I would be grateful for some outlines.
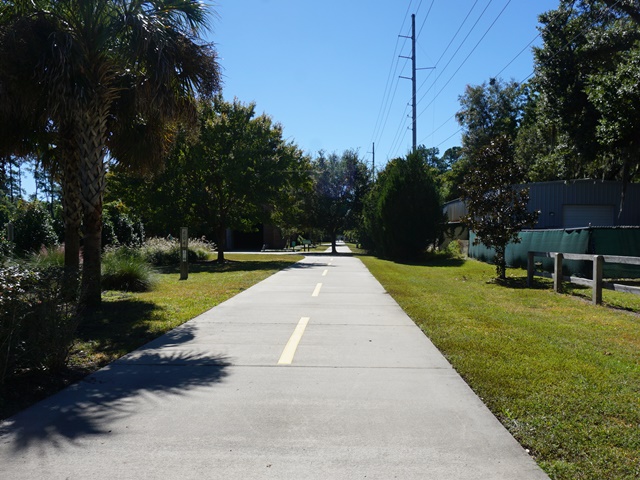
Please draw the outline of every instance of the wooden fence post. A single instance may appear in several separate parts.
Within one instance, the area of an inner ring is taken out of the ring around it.
[[[531,288],[533,286],[534,274],[535,270],[534,259],[534,252],[530,251],[528,252],[527,269],[527,287]]]
[[[593,275],[592,279],[593,283],[592,298],[592,304],[597,305],[602,303],[603,270],[604,259],[602,255],[595,255],[593,258]]]
[[[562,285],[563,273],[562,269],[563,259],[563,253],[556,253],[554,257],[554,291],[557,293],[562,293]]]

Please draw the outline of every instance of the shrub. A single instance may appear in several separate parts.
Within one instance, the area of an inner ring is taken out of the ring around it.
[[[70,295],[64,289],[64,274],[62,268],[51,267],[39,270],[23,265],[14,265],[0,266],[0,386],[4,383],[6,377],[12,375],[17,371],[28,369],[40,369],[57,370],[64,367],[75,335],[79,320],[76,301],[77,295]]]
[[[69,286],[66,282],[64,268],[51,266],[38,271],[38,279],[31,294],[33,301],[32,306],[24,326],[24,353],[23,363],[29,367],[54,371],[58,371],[64,368],[75,337],[80,318],[77,307],[78,291],[71,293],[66,290]],[[78,285],[77,279],[73,284]]]
[[[0,232],[0,264],[2,264],[3,260],[12,255],[13,251],[13,243],[8,241],[6,238],[6,234],[3,228]]]
[[[376,183],[365,203],[364,218],[365,227],[368,232],[368,240],[373,243],[376,252],[386,257],[396,260],[414,260],[420,258],[431,244],[435,244],[440,235],[443,218],[440,199],[433,173],[427,164],[424,156],[419,152],[409,154],[405,159],[396,159],[390,162],[380,174]]]
[[[4,193],[0,190],[0,228],[4,228],[7,222],[12,218],[15,211],[15,206]]]
[[[23,321],[31,306],[28,298],[27,292],[37,279],[37,275],[33,272],[16,265],[0,266],[0,386],[4,383],[6,376],[12,373],[16,363],[17,349],[21,344],[21,328]]]
[[[215,244],[201,239],[189,239],[188,244],[188,257],[190,262],[203,261],[208,260],[210,255],[216,250]]]
[[[108,214],[103,214],[102,222],[101,241],[101,245],[104,250],[110,247],[114,247],[119,245],[117,236],[115,232],[115,228],[111,219]]]
[[[139,292],[151,290],[156,283],[155,273],[152,267],[146,260],[140,251],[135,249],[124,247],[109,250],[103,255],[102,264],[102,288],[106,290],[111,290],[132,291]]]
[[[461,243],[461,241],[456,239],[451,241],[447,246],[445,250],[447,255],[451,258],[459,259],[464,257],[463,253],[463,249]]]
[[[103,224],[109,229],[105,232],[103,227],[103,246],[115,245],[134,246],[139,246],[143,244],[145,239],[144,228],[143,224],[136,216],[131,214],[129,210],[123,203],[118,201],[106,204],[103,213]]]
[[[44,207],[41,202],[36,201],[29,203],[21,203],[16,213],[13,221],[14,227],[14,241],[17,254],[22,254],[39,251],[42,246],[51,247],[57,243],[57,236],[54,230],[51,216]]]

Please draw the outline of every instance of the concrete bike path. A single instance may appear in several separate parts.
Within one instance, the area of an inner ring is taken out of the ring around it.
[[[531,480],[548,478],[502,426],[358,259],[344,256],[314,255],[258,284],[58,394],[0,424],[0,478],[13,479],[302,479],[508,479]]]

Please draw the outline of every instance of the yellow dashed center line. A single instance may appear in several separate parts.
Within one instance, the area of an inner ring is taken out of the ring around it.
[[[278,362],[278,365],[290,365],[292,361],[303,334],[310,319],[309,317],[302,317],[299,321],[294,331],[284,349]]]
[[[322,283],[318,283],[315,288],[312,294],[312,297],[318,297],[323,284]]]
[[[322,276],[326,276],[328,272],[328,269],[325,269],[322,274]]]

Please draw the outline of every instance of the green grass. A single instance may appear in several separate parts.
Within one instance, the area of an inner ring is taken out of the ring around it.
[[[594,307],[577,295],[590,297],[590,291],[572,288],[573,295],[555,295],[548,281],[536,280],[536,288],[525,289],[526,273],[520,270],[512,271],[506,286],[493,282],[494,267],[472,260],[436,260],[424,265],[399,264],[364,256],[362,260],[388,291],[423,330],[512,434],[535,458],[544,470],[554,479],[640,479],[640,316],[640,298],[608,291],[603,293],[606,304],[637,312],[632,313],[600,306]]]
[[[191,264],[188,279],[179,281],[179,267],[164,267],[156,277],[157,286],[150,292],[133,293],[108,291],[103,294],[103,303],[100,309],[87,317],[80,326],[77,343],[71,356],[71,364],[89,364],[101,366],[127,353],[204,312],[302,258],[295,255],[242,255],[226,254],[227,262],[222,265],[212,262]]]

